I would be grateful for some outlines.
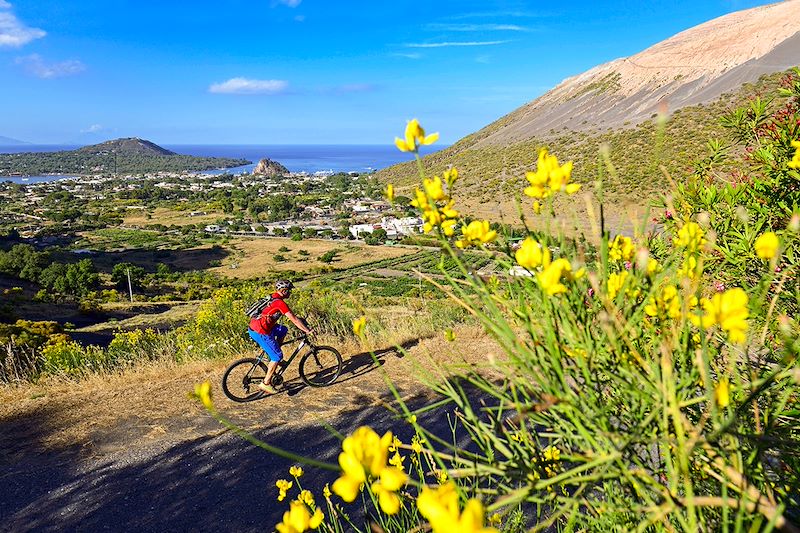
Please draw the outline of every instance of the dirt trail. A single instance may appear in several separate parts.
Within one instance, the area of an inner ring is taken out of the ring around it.
[[[483,358],[492,343],[467,331],[458,331],[460,345],[446,343],[441,337],[408,343],[406,356],[390,348],[379,352],[377,365],[369,353],[345,354],[345,372],[333,386],[321,390],[304,387],[289,368],[286,392],[247,404],[236,404],[223,397],[218,381],[229,361],[201,361],[172,367],[156,366],[117,376],[99,377],[73,384],[57,383],[0,389],[0,531],[57,530],[166,531],[271,530],[287,506],[275,500],[274,480],[284,476],[291,463],[255,447],[225,429],[186,395],[196,383],[210,379],[218,411],[266,442],[335,464],[340,442],[321,426],[323,420],[345,434],[365,422],[377,428],[408,432],[408,427],[393,418],[386,406],[393,401],[384,377],[389,376],[412,406],[428,403],[432,396],[419,384],[417,367],[430,359],[460,361]],[[336,478],[335,473],[309,468],[303,484],[320,494],[323,484]],[[428,415],[429,426],[441,425],[446,435],[444,411]]]

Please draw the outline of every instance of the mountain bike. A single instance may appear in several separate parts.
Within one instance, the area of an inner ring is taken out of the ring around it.
[[[278,389],[284,382],[283,373],[297,356],[303,351],[299,364],[299,375],[303,382],[312,387],[321,387],[333,384],[342,371],[342,358],[339,352],[332,347],[315,345],[304,333],[282,343],[282,347],[300,341],[291,356],[280,361],[270,383]],[[240,359],[234,362],[226,369],[222,381],[222,388],[227,397],[236,402],[246,402],[258,399],[266,394],[257,387],[267,375],[267,365],[263,360],[268,356],[262,351],[258,357],[249,357]]]

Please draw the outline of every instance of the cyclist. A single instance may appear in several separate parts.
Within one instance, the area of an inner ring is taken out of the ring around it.
[[[284,315],[295,324],[299,329],[307,334],[312,334],[313,330],[307,327],[303,320],[297,317],[288,307],[284,300],[289,297],[294,286],[291,281],[279,280],[276,283],[276,290],[272,295],[272,300],[258,317],[253,318],[249,324],[249,335],[264,351],[270,359],[266,376],[263,381],[257,386],[262,391],[273,394],[277,392],[276,388],[271,384],[271,380],[283,356],[280,346],[288,331],[287,327],[276,323]]]

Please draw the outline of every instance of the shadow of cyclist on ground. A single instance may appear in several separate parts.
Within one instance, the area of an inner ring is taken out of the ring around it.
[[[405,356],[403,352],[412,348],[418,344],[421,339],[413,339],[403,343],[398,347],[394,347],[386,348],[372,352],[363,352],[356,354],[344,360],[340,376],[332,385],[339,384],[360,377],[384,365],[387,357],[392,356],[399,358]],[[290,397],[298,394],[309,386],[302,381],[298,377],[285,382],[281,392],[286,392]]]

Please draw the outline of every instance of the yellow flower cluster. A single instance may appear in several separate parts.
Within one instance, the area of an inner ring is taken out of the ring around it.
[[[354,320],[353,321],[352,326],[354,334],[359,337],[363,335],[366,324],[366,318],[367,317],[363,316],[359,318]]]
[[[630,261],[633,257],[635,250],[633,242],[630,238],[621,235],[617,235],[609,245],[608,255],[610,260],[618,262],[621,261]]]
[[[559,468],[557,463],[560,459],[560,451],[557,447],[549,446],[543,450],[543,458],[546,463],[544,467],[546,477],[554,477],[558,472]]]
[[[730,403],[730,386],[728,378],[722,378],[716,386],[715,389],[715,399],[719,408],[723,408],[727,407]]]
[[[688,221],[679,230],[677,236],[673,240],[674,245],[681,248],[685,248],[688,252],[693,253],[700,251],[702,247],[706,244],[706,240],[704,237],[704,231],[697,223]]]
[[[568,194],[574,194],[580,189],[581,185],[576,183],[571,183],[571,173],[574,164],[570,161],[561,166],[556,156],[549,155],[547,149],[542,149],[539,153],[536,172],[526,172],[525,176],[530,185],[523,192],[528,196],[534,198],[533,206],[536,213],[540,212],[541,206],[540,201],[547,198],[560,191],[564,191]]]
[[[773,232],[766,232],[758,237],[754,245],[755,253],[759,258],[768,260],[773,258],[777,255],[780,243],[777,235]]]
[[[629,273],[626,271],[620,271],[622,272],[610,274],[607,283],[607,287],[609,298],[613,300],[624,287],[629,277]],[[640,294],[640,290],[638,288],[630,287],[625,290],[627,296],[635,298]]]
[[[796,149],[795,153],[793,156],[792,160],[788,163],[788,167],[794,169],[800,169],[800,140],[796,140],[791,142],[791,146]]]
[[[297,499],[302,502],[311,507],[315,507],[315,502],[312,492],[306,489],[302,489]]]
[[[339,456],[339,463],[342,469],[342,474],[333,484],[332,490],[348,503],[354,501],[362,487],[370,478],[375,480],[371,486],[372,491],[377,494],[381,509],[388,514],[396,514],[399,510],[401,501],[396,493],[406,484],[407,476],[403,470],[393,466],[387,466],[388,451],[393,442],[392,432],[387,432],[381,437],[368,426],[362,426],[344,440],[342,445],[343,451]]]
[[[679,230],[676,237],[673,238],[673,243],[676,247],[685,249],[686,253],[683,263],[678,270],[678,275],[692,279],[696,279],[702,272],[702,263],[698,261],[698,255],[706,243],[705,234],[702,228],[696,222],[687,221]]]
[[[274,526],[279,533],[302,533],[311,529],[317,529],[324,519],[324,515],[320,509],[316,509],[312,514],[304,502],[298,500],[290,502],[290,509],[284,513],[282,522]]]
[[[690,254],[685,257],[683,263],[677,271],[678,276],[695,279],[702,273],[701,265],[698,261],[696,254]]]
[[[644,311],[648,316],[661,319],[679,319],[682,315],[682,301],[675,285],[668,285],[663,287],[658,295],[650,298],[648,304],[644,306]],[[698,301],[696,296],[692,295],[687,302],[687,307],[689,310],[694,309],[697,305]]]
[[[194,394],[195,398],[199,399],[203,405],[206,409],[211,410],[214,408],[212,399],[211,394],[211,385],[209,381],[206,381],[201,384],[195,385]]]
[[[408,122],[405,131],[404,139],[395,138],[395,144],[398,149],[404,152],[417,152],[421,145],[430,145],[437,141],[439,137],[438,133],[426,135],[418,120],[415,118]]]
[[[529,270],[533,270],[544,264],[550,264],[550,253],[548,248],[543,246],[538,242],[530,237],[526,237],[519,249],[515,253],[515,259],[519,265]]]
[[[456,241],[455,245],[461,249],[473,246],[477,246],[491,242],[497,238],[497,231],[490,229],[490,225],[488,221],[476,221],[471,222],[462,228],[462,238]]]
[[[424,487],[417,500],[417,505],[421,515],[428,520],[434,533],[482,533],[497,532],[496,528],[484,528],[484,507],[477,499],[469,499],[462,512],[459,508],[458,494],[454,483],[449,482],[434,489]]]
[[[730,342],[739,344],[745,342],[749,315],[747,294],[742,288],[735,288],[714,295],[711,299],[705,298],[700,299],[703,315],[689,315],[694,324],[706,329],[718,324],[727,334]]]
[[[275,484],[279,490],[279,494],[277,500],[282,502],[286,498],[288,490],[293,486],[293,482],[283,479],[278,479]]]
[[[530,237],[527,237],[515,254],[515,259],[519,265],[529,270],[540,269],[536,274],[537,282],[549,297],[568,291],[563,281],[573,281],[582,277],[585,272],[583,268],[573,273],[572,266],[568,260],[561,258],[552,261],[549,249]]]
[[[421,211],[424,223],[423,228],[426,233],[438,227],[448,237],[453,235],[456,220],[459,215],[458,211],[454,209],[454,202],[444,189],[443,181],[438,175],[431,178],[423,178],[423,189],[416,188],[411,205]]]
[[[296,500],[290,502],[288,511],[283,514],[282,522],[276,525],[275,529],[280,533],[302,533],[309,530],[318,528],[324,520],[324,513],[316,506],[313,494],[299,485],[299,479],[304,473],[302,467],[296,465],[289,468],[289,474],[297,480],[300,492]],[[283,501],[294,484],[293,482],[283,479],[278,479],[275,484],[279,491],[278,501]]]
[[[576,272],[572,273],[572,267],[569,261],[563,258],[559,258],[548,265],[544,266],[543,270],[537,274],[537,279],[540,285],[547,295],[551,296],[563,293],[567,291],[567,287],[561,282],[566,281],[572,281],[582,278],[585,272],[583,267]]]

